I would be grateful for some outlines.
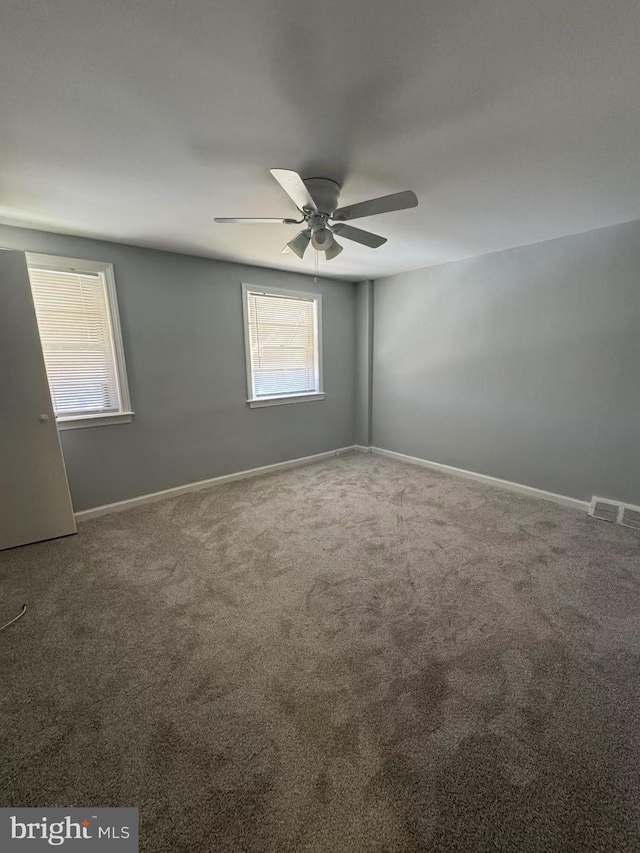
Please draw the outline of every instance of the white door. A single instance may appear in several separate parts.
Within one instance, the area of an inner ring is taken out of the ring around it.
[[[0,255],[0,550],[20,545],[75,533],[76,527],[63,458],[47,380],[25,257],[23,253],[1,250]]]

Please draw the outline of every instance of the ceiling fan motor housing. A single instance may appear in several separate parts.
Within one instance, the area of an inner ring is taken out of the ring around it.
[[[338,202],[341,189],[340,185],[331,179],[314,177],[302,180],[316,204],[318,211],[330,216],[338,206]]]

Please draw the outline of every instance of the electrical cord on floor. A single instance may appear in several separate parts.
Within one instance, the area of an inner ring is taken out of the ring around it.
[[[0,626],[0,631],[5,629],[18,620],[23,616],[27,609],[27,605],[23,604],[21,612],[16,616],[12,619],[4,624],[5,625]]]

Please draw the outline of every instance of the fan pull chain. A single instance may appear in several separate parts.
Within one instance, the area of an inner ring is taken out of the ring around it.
[[[319,257],[319,253],[316,249],[315,256],[315,268],[314,283],[318,284],[318,275]]]

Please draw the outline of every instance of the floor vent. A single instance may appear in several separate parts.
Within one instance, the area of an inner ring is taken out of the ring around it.
[[[640,530],[640,508],[624,507],[621,523],[626,526],[632,527]]]
[[[609,501],[594,497],[591,502],[589,511],[589,515],[604,520],[612,522],[617,522],[620,509],[620,505]]]
[[[640,530],[640,507],[621,503],[599,498],[594,496],[591,501],[589,509],[589,515],[602,520],[620,524]]]

